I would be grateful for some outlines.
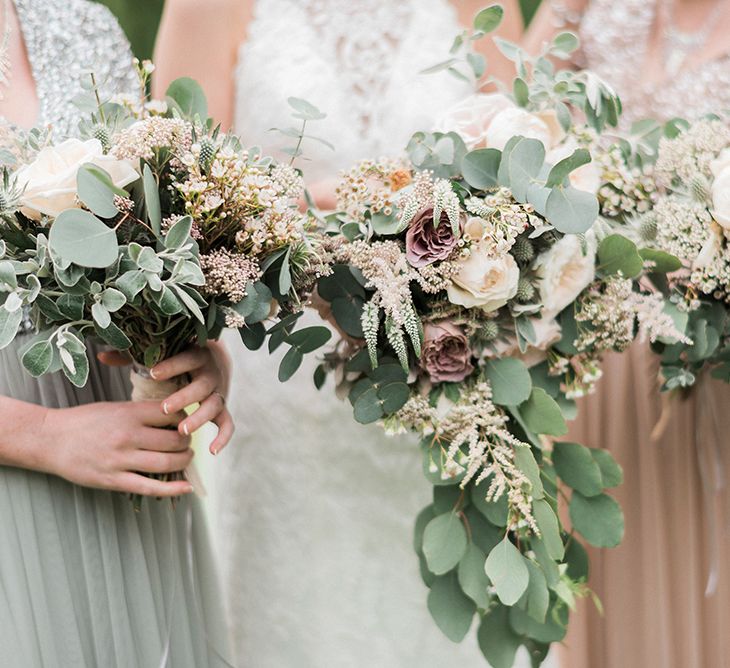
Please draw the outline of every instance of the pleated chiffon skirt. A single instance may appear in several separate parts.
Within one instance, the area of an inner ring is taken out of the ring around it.
[[[589,446],[608,448],[624,469],[624,484],[614,492],[624,511],[626,522],[625,538],[619,547],[605,550],[590,549],[591,565],[589,584],[602,600],[605,612],[602,617],[590,601],[582,601],[561,651],[562,668],[730,668],[730,411],[730,386],[704,376],[689,394],[659,395],[657,379],[658,366],[646,347],[636,345],[624,355],[609,357],[598,392],[584,400],[570,437]]]
[[[97,668],[205,668],[231,665],[219,590],[202,509],[197,499],[189,497],[176,501],[145,499],[137,513],[128,497],[121,494],[79,487],[55,476],[0,465],[0,665],[15,668]],[[128,370],[107,368],[92,359],[89,382],[85,388],[75,388],[58,373],[35,381],[22,368],[16,353],[24,338],[20,337],[7,349],[0,351],[0,394],[58,409],[94,402],[126,400],[129,395]],[[99,424],[99,435],[103,437],[105,425]]]

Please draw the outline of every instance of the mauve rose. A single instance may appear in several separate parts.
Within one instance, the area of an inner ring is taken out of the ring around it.
[[[420,210],[410,224],[406,236],[406,253],[409,263],[413,266],[419,268],[447,258],[457,244],[458,238],[454,235],[452,227],[446,212],[442,211],[438,226],[434,225],[433,214],[434,210],[431,205]]]
[[[422,367],[428,374],[432,382],[460,382],[472,373],[474,369],[470,361],[471,354],[467,338],[459,327],[449,320],[426,324],[424,328],[424,343],[420,362]]]

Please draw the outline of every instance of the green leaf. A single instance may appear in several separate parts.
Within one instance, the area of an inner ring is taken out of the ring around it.
[[[364,302],[360,297],[356,296],[338,297],[333,298],[331,304],[332,314],[338,326],[348,335],[357,338],[363,338],[362,322],[361,318]]]
[[[107,172],[92,164],[85,164],[80,167],[77,173],[77,190],[79,199],[95,214],[100,217],[110,219],[119,214],[119,210],[114,203],[115,191],[110,185],[111,180]]]
[[[526,107],[529,102],[529,88],[526,82],[521,77],[515,77],[513,84],[513,95],[518,106],[521,107]]]
[[[248,325],[259,323],[266,319],[271,311],[271,304],[273,297],[270,289],[260,281],[254,282],[249,282],[246,289],[246,296],[239,302],[231,306],[239,314],[244,317]]]
[[[520,413],[528,428],[535,433],[554,436],[561,436],[567,433],[567,426],[557,403],[542,388],[533,388],[529,399],[519,406]]]
[[[145,164],[143,170],[143,186],[147,216],[153,231],[158,237],[161,232],[161,223],[162,219],[161,208],[158,185],[157,181],[149,166]]]
[[[512,606],[521,598],[527,588],[529,580],[529,573],[525,559],[517,548],[506,537],[490,552],[485,564],[485,571],[495,588],[500,601],[505,605]]]
[[[530,540],[530,545],[540,566],[545,574],[548,586],[553,587],[560,581],[561,574],[558,565],[550,556],[543,540],[534,536]]]
[[[545,623],[541,623],[535,620],[524,610],[518,607],[513,607],[509,612],[509,618],[511,626],[516,632],[522,635],[544,643],[557,642],[563,639],[566,633],[566,625],[554,613],[547,617]]]
[[[126,335],[118,326],[111,322],[108,327],[104,329],[97,327],[95,330],[98,336],[107,344],[117,350],[126,350],[132,347],[132,343]]]
[[[492,359],[486,364],[485,375],[491,386],[493,393],[493,400],[495,404],[505,406],[520,405],[529,398],[532,391],[532,381],[526,365],[520,360],[513,358]]]
[[[470,186],[478,190],[485,190],[494,187],[498,185],[497,177],[499,169],[501,157],[501,152],[495,149],[476,149],[468,153],[463,157],[461,165],[461,171],[465,181]]]
[[[538,177],[544,162],[545,154],[545,147],[539,140],[520,136],[511,139],[507,144],[503,152],[498,172],[498,180],[500,185],[511,189],[514,197],[519,203],[525,203],[527,199],[527,192],[529,187]]]
[[[514,631],[509,622],[509,609],[503,606],[499,606],[489,611],[483,618],[477,636],[480,649],[492,668],[513,668],[516,653],[521,643],[521,639]]]
[[[489,596],[487,591],[490,585],[489,579],[485,572],[486,553],[481,550],[474,544],[470,542],[464,555],[459,563],[457,572],[459,584],[466,595],[470,597],[476,604],[478,608],[486,610],[489,606]]]
[[[27,349],[22,356],[22,363],[26,370],[34,377],[40,377],[48,371],[52,363],[54,353],[52,343],[48,340],[42,340],[36,342]]]
[[[486,501],[486,495],[489,484],[486,480],[479,484],[471,487],[471,497],[473,505],[494,525],[500,527],[506,527],[508,519],[508,505],[505,493],[496,501]]]
[[[532,485],[531,496],[535,499],[540,499],[544,496],[544,492],[540,474],[540,470],[531,449],[530,445],[519,445],[514,447],[515,464],[520,471],[526,476]]]
[[[434,579],[427,601],[429,612],[444,635],[454,642],[461,642],[469,631],[476,608],[475,603],[462,592],[454,572]]]
[[[6,347],[15,339],[23,317],[23,313],[22,309],[17,309],[11,312],[0,306],[0,350]]]
[[[435,517],[435,513],[433,505],[427,505],[417,516],[414,528],[413,545],[414,551],[418,554],[422,554],[423,536],[425,529],[429,522]]]
[[[570,173],[576,169],[591,162],[591,155],[586,149],[580,148],[574,151],[571,155],[561,160],[553,166],[549,173],[545,186],[551,188],[558,186],[563,185]]]
[[[287,336],[285,340],[288,344],[297,348],[302,354],[307,354],[319,348],[329,341],[332,335],[331,331],[327,327],[321,326],[313,326],[298,330]]]
[[[292,347],[287,352],[282,359],[279,367],[278,378],[280,382],[285,382],[290,379],[299,368],[303,361],[303,354],[298,348]]]
[[[245,346],[248,350],[257,350],[261,348],[266,338],[266,330],[262,323],[256,323],[250,326],[246,326],[239,328],[239,334]]]
[[[623,514],[617,502],[612,498],[605,494],[590,497],[586,497],[574,490],[569,506],[570,516],[573,527],[583,535],[590,544],[596,547],[614,547],[620,543],[623,537],[624,529],[624,521]]]
[[[682,262],[676,257],[663,251],[649,248],[644,248],[639,250],[639,254],[644,262],[651,262],[655,266],[649,271],[657,273],[670,273],[678,270],[682,268]]]
[[[54,253],[66,260],[82,267],[95,268],[106,268],[113,264],[118,256],[119,249],[115,232],[90,212],[79,209],[69,209],[59,214],[51,226],[49,237],[49,246]]]
[[[322,120],[327,116],[312,104],[303,99],[295,97],[289,97],[287,101],[290,106],[295,110],[294,116],[302,120],[311,121]]]
[[[559,561],[563,559],[564,553],[564,545],[561,538],[559,523],[556,515],[549,503],[544,500],[536,500],[533,504],[533,514],[541,534],[543,542],[549,556],[552,560]]]
[[[139,270],[131,270],[121,275],[116,282],[117,287],[125,296],[128,301],[133,301],[138,294],[143,290],[147,283],[146,277],[143,271]]]
[[[486,555],[501,541],[503,533],[502,530],[490,523],[477,509],[472,506],[468,506],[464,511],[470,530],[471,541],[477,547]]]
[[[593,448],[589,451],[600,468],[602,480],[602,486],[605,488],[613,488],[623,483],[623,472],[621,466],[616,462],[611,453],[604,449]]]
[[[164,244],[167,249],[178,249],[191,239],[190,235],[192,227],[192,218],[189,216],[185,216],[181,218],[170,228],[165,237]]]
[[[557,474],[567,485],[585,496],[594,496],[601,493],[603,488],[601,469],[588,448],[577,443],[559,442],[554,445],[553,458],[553,463]]]
[[[502,21],[504,14],[502,6],[495,4],[479,11],[473,20],[474,30],[487,34],[492,32],[498,28]]]
[[[366,390],[355,399],[353,404],[354,414],[356,421],[362,424],[369,424],[383,417],[384,413],[381,400],[378,395],[377,389],[373,386]]]
[[[552,44],[552,50],[562,55],[567,56],[575,51],[579,45],[579,39],[574,33],[568,32],[562,32],[555,37]]]
[[[291,246],[289,246],[283,258],[279,273],[278,284],[278,290],[281,295],[288,295],[289,292],[292,286],[292,281],[290,264]]]
[[[545,576],[541,569],[537,564],[527,558],[525,561],[529,572],[529,581],[527,590],[523,596],[527,613],[531,618],[540,623],[544,624],[549,603],[549,593]]]
[[[430,571],[437,575],[441,575],[453,569],[459,562],[465,553],[467,545],[467,535],[463,524],[459,517],[453,512],[449,512],[437,516],[427,525],[424,533],[423,550]]]
[[[106,288],[102,294],[102,305],[110,312],[116,312],[124,306],[126,302],[126,298],[122,292],[114,288]]]
[[[583,233],[590,229],[598,217],[599,211],[598,200],[593,194],[575,189],[571,186],[564,187],[560,186],[553,189],[548,197],[545,208],[547,220],[559,231],[565,234],[578,234]]]
[[[91,308],[92,316],[94,321],[100,328],[105,329],[111,324],[111,317],[109,312],[101,303],[95,302]]]
[[[166,92],[166,97],[173,101],[183,116],[191,120],[197,116],[203,121],[207,119],[208,113],[208,107],[205,94],[202,88],[193,78],[183,77],[175,80],[171,83]]]
[[[627,278],[636,278],[643,270],[643,261],[635,244],[630,240],[619,234],[612,234],[601,241],[598,250],[598,269],[605,275],[611,275],[620,273]]]

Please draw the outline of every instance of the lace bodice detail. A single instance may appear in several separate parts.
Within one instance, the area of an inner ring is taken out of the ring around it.
[[[311,160],[302,164],[310,180],[328,177],[364,157],[377,157],[402,150],[411,134],[417,129],[430,129],[438,114],[469,92],[468,86],[447,74],[420,75],[421,70],[445,58],[459,27],[454,10],[446,0],[357,0],[258,0],[248,39],[241,47],[236,76],[237,96],[236,127],[247,143],[261,145],[269,151],[283,143],[278,136],[267,132],[270,128],[292,126],[286,101],[287,96],[303,97],[328,114],[324,121],[311,124],[311,132],[335,144],[336,153],[313,142],[305,146],[305,156]]]
[[[658,0],[592,0],[581,22],[580,31],[585,65],[614,86],[621,97],[624,108],[623,122],[626,126],[636,120],[650,117],[666,120],[676,117],[692,119],[720,109],[730,108],[730,54],[683,70],[675,77],[660,83],[646,83],[641,80],[652,28],[655,20]]]
[[[73,99],[81,93],[84,74],[93,70],[105,97],[135,90],[136,76],[132,67],[132,56],[129,44],[117,21],[105,6],[85,0],[14,0],[36,86],[40,107],[39,125],[52,125],[55,138],[64,138],[76,134],[80,113]]]

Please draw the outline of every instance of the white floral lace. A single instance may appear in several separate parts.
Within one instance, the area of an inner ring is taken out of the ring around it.
[[[624,112],[623,122],[626,127],[634,121],[644,118],[670,119],[676,117],[692,120],[711,112],[730,107],[730,55],[683,70],[679,75],[660,83],[645,83],[641,81],[649,40],[657,9],[657,0],[592,0],[583,18],[580,28],[585,64],[615,87],[623,102]]]

